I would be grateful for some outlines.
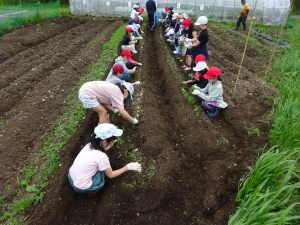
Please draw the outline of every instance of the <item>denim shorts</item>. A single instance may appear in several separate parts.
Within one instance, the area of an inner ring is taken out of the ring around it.
[[[74,186],[73,181],[69,173],[68,175],[68,179],[70,184],[75,192],[82,194],[85,193],[93,192],[97,190],[99,190],[103,188],[105,183],[105,175],[104,171],[98,171],[92,178],[93,183],[92,184],[89,188],[85,189],[80,189]]]

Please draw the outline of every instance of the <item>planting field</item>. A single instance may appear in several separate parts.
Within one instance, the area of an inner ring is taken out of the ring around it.
[[[209,44],[211,55],[208,66],[218,66],[224,71],[223,82],[225,90],[225,98],[229,106],[219,119],[210,119],[202,112],[196,113],[184,96],[180,81],[187,76],[182,70],[162,37],[162,33],[158,27],[154,33],[146,33],[143,43],[139,45],[137,60],[144,64],[134,79],[143,81],[137,92],[134,102],[128,104],[129,111],[139,114],[140,124],[134,127],[114,116],[111,121],[125,130],[123,139],[109,155],[112,166],[117,168],[130,161],[139,160],[144,168],[141,174],[129,173],[109,182],[104,190],[94,196],[81,196],[74,193],[67,182],[68,169],[81,148],[88,142],[89,136],[97,122],[97,116],[89,113],[80,124],[77,133],[68,143],[61,154],[61,162],[56,174],[45,189],[45,195],[42,201],[26,212],[30,224],[186,224],[217,225],[226,224],[235,207],[235,198],[240,179],[246,174],[248,166],[253,165],[259,150],[268,144],[267,133],[269,129],[269,112],[272,106],[271,97],[277,94],[275,90],[262,81],[263,72],[268,61],[268,52],[255,48],[248,51],[236,92],[232,95],[245,41],[243,35],[237,39],[233,32],[226,32],[213,25],[210,29],[211,38]],[[99,46],[109,39],[112,33],[122,22],[106,19],[98,20],[61,18],[25,27],[1,37],[1,51],[0,59],[1,83],[0,166],[1,195],[12,196],[16,187],[8,185],[14,182],[19,170],[36,157],[40,147],[55,126],[65,104],[66,96],[79,81],[80,77],[86,73],[88,65],[93,62],[99,51]]]
[[[1,183],[0,190],[1,200],[11,198],[16,191],[16,179],[21,169],[38,158],[39,149],[57,125],[58,119],[63,112],[63,106],[67,104],[66,99],[72,87],[78,83],[81,77],[95,60],[99,52],[101,45],[110,39],[110,34],[123,23],[117,20],[107,19],[73,19],[66,16],[21,28],[6,34],[0,37],[0,72],[1,76],[0,89],[0,100],[1,104],[0,111],[0,166],[1,172],[0,179]]]

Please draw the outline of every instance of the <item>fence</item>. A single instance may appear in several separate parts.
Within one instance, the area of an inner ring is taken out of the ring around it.
[[[156,0],[158,8],[158,10],[163,10],[166,5],[171,6],[178,11],[183,11],[192,16],[196,16],[205,15],[211,18],[214,18],[222,20],[234,20],[238,17],[241,6],[241,0]],[[107,16],[128,16],[132,8],[132,5],[138,2],[145,7],[147,0],[139,0],[135,1],[125,0],[70,0],[71,13],[77,15]],[[258,0],[257,9],[255,13],[255,20],[263,22],[267,24],[278,24],[283,23],[290,4],[290,0]],[[255,0],[248,0],[250,7],[254,5]]]
[[[54,17],[60,15],[60,5],[59,0],[50,1],[48,0],[47,3],[45,1],[33,0],[15,0],[17,1],[12,0],[8,1],[0,0],[0,31],[22,25],[23,24],[29,22],[46,18]]]

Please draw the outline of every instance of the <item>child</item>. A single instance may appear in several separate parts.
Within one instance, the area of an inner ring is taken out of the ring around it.
[[[209,82],[206,87],[202,89],[197,86],[195,86],[195,90],[191,93],[194,95],[202,102],[202,105],[206,111],[208,116],[213,118],[218,117],[222,109],[226,108],[228,105],[223,99],[223,90],[222,83],[220,80],[221,71],[219,68],[215,67],[211,67],[208,71],[204,76],[204,78],[209,80]]]
[[[118,64],[122,66],[123,67],[123,71],[120,76],[119,76],[121,80],[128,81],[130,80],[132,74],[134,74],[136,70],[136,66],[135,65],[140,65],[142,64],[135,61],[132,59],[132,55],[129,49],[124,49],[123,51],[122,49],[120,56],[115,59],[115,64]],[[134,65],[133,68],[131,69],[127,68],[128,62],[129,64],[131,59]],[[112,73],[113,72],[112,69],[111,69],[108,76],[110,76]]]
[[[128,90],[130,94],[131,100],[133,95],[134,89],[133,85],[139,85],[140,83],[140,81],[139,81],[132,83],[125,82],[124,80],[120,79],[120,77],[124,70],[122,66],[119,64],[115,64],[112,68],[110,73],[109,74],[106,79],[106,81],[115,84],[121,84],[125,85]]]
[[[105,123],[109,122],[109,116],[107,112],[107,109],[115,113],[119,112],[123,118],[127,120],[133,124],[138,124],[138,120],[130,116],[128,112],[124,108],[124,101],[129,95],[128,89],[123,85],[119,84],[117,85],[104,81],[91,81],[83,84],[79,91],[79,98],[85,109],[90,109],[93,111],[98,113],[99,123]]]
[[[128,49],[135,54],[138,52],[135,49],[135,45],[137,42],[137,40],[133,40],[132,36],[133,36],[134,31],[132,27],[126,27],[125,29],[125,33],[126,33],[122,42],[121,47],[122,50],[127,49]]]
[[[117,170],[112,170],[108,156],[106,154],[109,149],[113,146],[114,141],[116,137],[120,137],[123,133],[123,130],[119,129],[114,125],[109,123],[102,123],[97,126],[94,130],[94,132],[91,136],[90,143],[86,144],[84,148],[80,151],[69,170],[68,177],[69,182],[74,191],[81,194],[88,193],[93,193],[97,192],[102,189],[105,183],[105,176],[110,178],[114,178],[130,170],[134,171],[141,172],[141,165],[137,162],[132,162]]]
[[[203,54],[207,61],[209,58],[207,46],[207,43],[209,39],[207,27],[208,20],[206,16],[200,16],[197,20],[195,24],[196,25],[202,30],[197,38],[193,38],[192,42],[193,42],[190,46],[189,44],[189,48],[192,48],[192,52],[193,56],[194,57],[199,54]]]
[[[192,20],[188,18],[183,21],[183,25],[182,25],[184,41],[187,43],[187,42],[192,40],[193,38],[193,30],[194,32],[192,21]],[[183,64],[183,68],[185,71],[189,71],[191,69],[192,63],[192,50],[190,49],[186,49],[185,56],[186,54],[186,62],[184,66]]]
[[[183,84],[195,84],[199,87],[201,88],[205,88],[208,83],[208,80],[204,78],[204,75],[207,73],[208,69],[207,64],[205,62],[201,61],[197,63],[196,67],[195,67],[192,69],[196,72],[194,78],[186,81],[182,81]]]

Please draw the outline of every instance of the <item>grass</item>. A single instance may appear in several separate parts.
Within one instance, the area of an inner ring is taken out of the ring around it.
[[[245,128],[247,131],[249,137],[260,136],[262,135],[262,131],[258,128],[256,127],[251,123],[250,123],[246,125]]]
[[[123,37],[125,24],[116,30],[109,41],[102,46],[102,52],[96,62],[91,66],[87,75],[81,79],[78,85],[72,89],[74,90],[68,98],[68,103],[65,109],[65,113],[61,117],[60,122],[48,139],[43,145],[40,151],[40,158],[42,162],[41,165],[37,165],[33,161],[31,165],[24,168],[22,178],[18,178],[18,182],[20,191],[12,203],[7,206],[5,211],[0,216],[0,224],[20,224],[24,223],[24,218],[21,213],[27,209],[35,202],[40,201],[43,197],[43,190],[47,185],[49,181],[54,174],[59,165],[60,156],[60,152],[64,147],[65,145],[75,133],[78,127],[79,123],[85,115],[85,112],[77,98],[77,94],[80,86],[85,82],[89,80],[95,80],[103,78],[107,69],[117,54],[116,54],[119,44]],[[36,176],[35,182],[33,184],[31,177]]]
[[[37,4],[27,4],[12,6],[0,6],[0,10],[9,10],[9,13],[11,10],[16,11],[23,11],[25,10],[30,12],[30,14],[17,14],[21,16],[18,16],[12,17],[9,19],[5,20],[0,23],[0,34],[5,32],[7,30],[15,28],[20,26],[38,21],[44,20],[52,17],[56,17],[61,15],[61,9],[59,1],[58,1],[50,3],[44,4],[41,6]],[[66,12],[67,11],[67,7],[64,7],[62,12]]]
[[[300,80],[299,76],[300,66],[300,45],[299,41],[300,31],[300,21],[295,21],[293,28],[288,30],[287,35],[293,48],[285,51],[283,55],[278,56],[273,66],[272,76],[269,76],[270,81],[279,89],[280,93],[274,104],[274,122],[269,135],[271,144],[275,146],[264,152],[262,152],[254,166],[240,184],[240,188],[236,199],[238,204],[238,208],[234,214],[230,217],[229,225],[257,225],[261,224],[268,225],[277,225],[300,224],[300,167],[299,163],[300,155]]]
[[[144,166],[143,164],[143,169],[141,174],[138,176],[134,176],[127,180],[123,181],[122,186],[125,188],[130,189],[134,189],[139,188],[146,184],[147,184],[154,178],[157,173],[157,167],[154,161],[147,166]]]
[[[216,142],[218,146],[225,146],[229,144],[230,143],[228,139],[227,139],[223,136],[222,136],[216,140],[218,141]]]

